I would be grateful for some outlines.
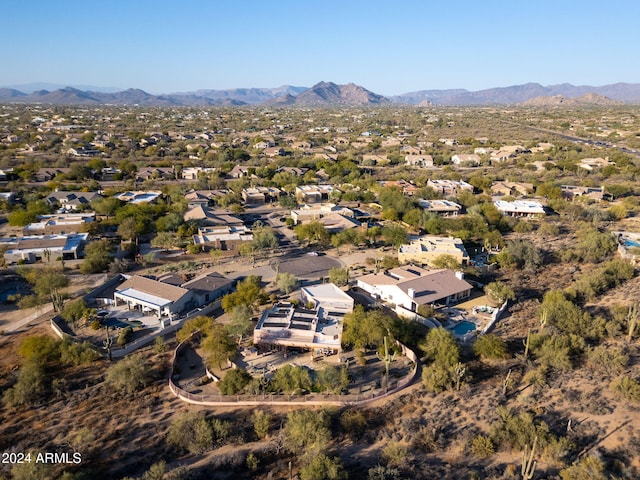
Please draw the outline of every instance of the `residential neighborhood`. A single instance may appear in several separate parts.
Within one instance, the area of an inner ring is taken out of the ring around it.
[[[537,404],[536,421],[550,432],[538,438],[550,450],[571,419],[575,444],[588,449],[574,404],[588,405],[596,394],[628,416],[634,407],[619,385],[636,383],[635,281],[639,257],[638,188],[632,180],[640,165],[637,156],[603,144],[577,142],[560,113],[503,108],[370,107],[318,108],[181,107],[152,110],[129,106],[64,107],[6,104],[0,134],[0,347],[9,359],[0,382],[6,407],[24,417],[40,405],[59,405],[83,391],[102,409],[106,401],[135,403],[145,395],[144,417],[166,415],[166,423],[144,420],[164,439],[188,409],[209,414],[208,425],[227,425],[252,444],[259,442],[252,415],[271,415],[265,445],[280,442],[276,420],[287,427],[287,410],[350,412],[331,414],[342,443],[406,446],[414,462],[423,442],[442,455],[445,430],[455,437],[456,449],[478,462],[513,456],[496,412],[524,421]],[[20,351],[24,342],[58,342],[41,374],[58,375],[30,397],[21,397],[24,366]],[[626,125],[628,148],[633,150],[638,125],[631,112],[581,112],[590,125]],[[259,458],[267,465],[256,478],[265,479],[280,457],[294,458],[285,448]],[[604,436],[612,427],[608,416],[594,414],[592,428]],[[603,356],[616,353],[616,367],[599,374]],[[189,456],[171,445],[167,460]],[[220,448],[230,445],[230,434],[220,430]],[[236,468],[247,472],[248,449]],[[192,458],[219,454],[209,447]],[[454,433],[458,421],[472,435]],[[120,364],[127,374],[113,373]]]

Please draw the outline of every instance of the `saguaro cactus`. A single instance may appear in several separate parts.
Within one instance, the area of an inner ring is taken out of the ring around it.
[[[523,480],[531,480],[533,477],[537,463],[537,461],[533,460],[538,439],[536,435],[529,455],[527,457],[528,446],[526,444],[523,452],[523,456],[521,472]]]
[[[628,313],[626,318],[628,325],[627,342],[631,342],[634,334],[637,327],[638,313],[638,307],[637,303],[634,303],[629,306]]]
[[[527,359],[530,345],[530,333],[531,333],[530,329],[528,329],[526,339],[523,340],[523,344],[525,348],[524,353],[524,357],[525,361]]]
[[[385,372],[386,388],[388,388],[389,382],[389,368],[390,364],[396,357],[396,352],[390,353],[388,346],[386,334],[383,339],[384,345],[384,352],[382,356],[378,351],[377,355],[380,360],[384,362],[385,366]]]

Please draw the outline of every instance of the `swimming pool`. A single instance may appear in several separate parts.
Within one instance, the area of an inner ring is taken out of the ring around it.
[[[636,240],[633,240],[629,238],[623,238],[623,240],[622,241],[624,246],[628,248],[640,247],[640,241]]]
[[[476,327],[475,323],[468,321],[464,320],[456,324],[451,330],[455,335],[464,335],[471,332],[475,331]]]

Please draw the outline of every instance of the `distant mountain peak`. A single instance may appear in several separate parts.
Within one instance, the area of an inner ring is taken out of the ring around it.
[[[332,105],[355,106],[377,105],[390,103],[390,100],[381,95],[376,94],[364,88],[353,83],[349,83],[345,85],[339,85],[333,82],[321,81],[316,84],[309,89],[294,98],[288,97],[274,101],[272,104],[277,105],[307,105],[328,106]]]

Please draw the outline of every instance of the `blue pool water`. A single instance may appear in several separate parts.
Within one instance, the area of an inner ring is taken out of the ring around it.
[[[17,294],[18,292],[17,288],[8,288],[10,289],[4,291],[0,293],[0,303],[2,303],[6,302],[9,296]]]
[[[476,326],[475,323],[468,321],[465,320],[458,323],[452,330],[452,332],[456,335],[464,335],[468,333],[476,330]]]
[[[624,246],[629,248],[630,247],[640,247],[640,241],[634,240],[632,240],[628,238],[624,238],[623,241]]]

